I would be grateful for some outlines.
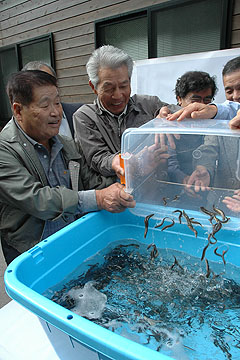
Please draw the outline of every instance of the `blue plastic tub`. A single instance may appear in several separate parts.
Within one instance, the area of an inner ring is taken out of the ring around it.
[[[123,360],[166,360],[171,358],[114,333],[98,325],[91,321],[79,316],[55,303],[42,295],[47,289],[62,281],[66,277],[86,259],[107,246],[110,242],[123,239],[135,239],[141,242],[149,244],[154,233],[161,238],[161,247],[183,251],[194,256],[201,257],[203,247],[207,240],[206,230],[199,228],[197,239],[186,225],[177,224],[163,232],[150,226],[147,238],[144,240],[144,217],[135,215],[128,210],[120,214],[113,214],[103,211],[87,215],[53,235],[17,258],[9,265],[5,273],[5,281],[7,293],[15,300],[38,316],[47,334],[60,358],[65,360],[74,359],[97,359],[104,360],[108,359]],[[218,245],[225,243],[229,248],[226,258],[228,264],[240,266],[240,244],[238,231],[221,229],[218,236]],[[213,254],[208,257],[209,261],[216,260]],[[205,217],[199,213],[198,219]],[[233,229],[233,227],[235,219],[231,219]]]

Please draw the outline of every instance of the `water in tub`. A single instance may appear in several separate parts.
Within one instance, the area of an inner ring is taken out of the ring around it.
[[[226,263],[217,255],[215,261],[202,260],[182,252],[171,249],[164,249],[158,248],[158,253],[151,253],[151,248],[144,244],[132,239],[125,239],[111,244],[83,263],[70,277],[60,289],[58,285],[47,291],[44,295],[61,305],[70,309],[74,312],[89,319],[97,324],[150,348],[179,360],[206,360],[221,359],[235,360],[240,359],[240,278],[239,267]]]

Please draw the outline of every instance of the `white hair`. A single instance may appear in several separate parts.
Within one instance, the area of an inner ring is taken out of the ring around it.
[[[108,68],[115,69],[125,65],[127,66],[129,79],[130,79],[132,75],[133,65],[133,61],[131,57],[126,53],[122,50],[111,45],[105,45],[100,47],[93,52],[86,65],[86,67],[89,79],[94,86],[97,87],[99,80],[98,73],[100,68]]]

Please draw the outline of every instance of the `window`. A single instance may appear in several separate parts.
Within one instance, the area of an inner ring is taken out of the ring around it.
[[[13,47],[0,52],[0,95],[1,93],[0,100],[0,106],[1,110],[0,119],[0,131],[2,126],[4,126],[6,122],[10,119],[11,115],[11,109],[9,101],[6,92],[6,87],[9,75],[12,73],[17,71],[18,67],[17,59],[16,54],[15,48]]]
[[[166,9],[154,12],[152,18],[156,32],[156,56],[159,57],[206,51],[219,50],[221,42],[221,6],[218,4],[222,1],[216,0],[210,1],[203,1],[183,6],[179,6],[171,9]]]
[[[147,22],[147,18],[146,13],[129,19],[128,16],[120,21],[107,24],[99,24],[97,34],[100,35],[98,40],[102,46],[104,43],[105,45],[110,44],[119,48],[123,49],[135,60],[144,59],[148,57],[148,43]]]
[[[8,79],[11,73],[16,72],[22,68],[27,62],[37,60],[43,61],[49,64],[54,67],[53,42],[52,34],[48,34],[34,39],[29,40],[4,48],[0,48],[0,106],[1,110],[0,119],[0,128],[5,125],[7,121],[11,118],[12,114],[8,98],[6,92],[6,87]]]
[[[181,0],[172,0],[159,5],[145,9],[139,13],[126,14],[116,18],[106,19],[95,23],[96,41],[96,47],[106,44],[110,44],[123,49],[135,60],[150,58],[216,50],[229,47],[229,39],[231,19],[232,5],[232,0],[197,0],[193,1]]]

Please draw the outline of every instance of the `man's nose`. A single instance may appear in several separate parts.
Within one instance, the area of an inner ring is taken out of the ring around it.
[[[120,99],[122,95],[122,94],[119,87],[117,87],[114,89],[113,96],[112,97],[116,99]]]
[[[237,90],[236,88],[233,93],[233,101],[238,102],[240,102],[240,89]]]
[[[58,116],[60,115],[62,111],[61,112],[61,107],[58,106],[60,105],[55,105],[54,103],[51,107],[51,115],[54,116]]]

